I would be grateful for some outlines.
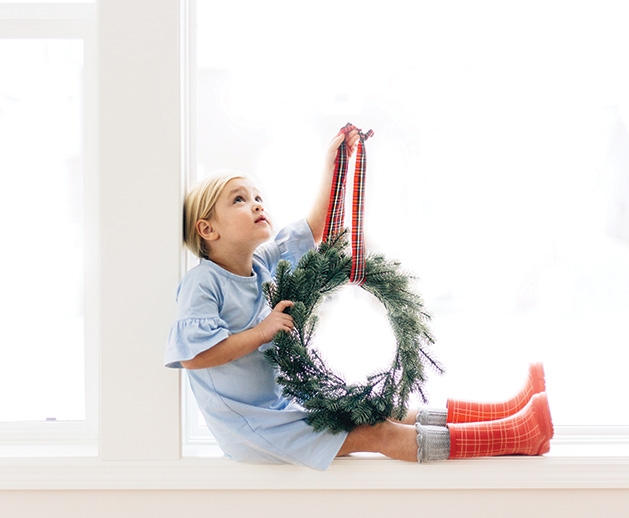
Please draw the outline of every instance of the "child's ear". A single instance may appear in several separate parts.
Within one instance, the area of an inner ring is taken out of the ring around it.
[[[219,235],[217,230],[213,227],[209,221],[205,220],[199,220],[196,224],[196,229],[201,238],[206,240],[211,241],[218,239]]]

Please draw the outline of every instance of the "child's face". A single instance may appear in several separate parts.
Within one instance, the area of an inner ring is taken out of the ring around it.
[[[227,183],[217,201],[211,221],[212,226],[218,234],[219,239],[226,243],[231,243],[235,245],[246,245],[254,248],[268,240],[272,234],[272,227],[271,222],[265,212],[262,197],[257,188],[247,178],[234,178]]]

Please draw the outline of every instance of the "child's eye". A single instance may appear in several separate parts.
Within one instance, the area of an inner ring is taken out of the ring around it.
[[[234,203],[241,202],[245,201],[243,200],[245,199],[241,196],[236,196],[234,199]]]
[[[260,196],[256,196],[255,200],[259,203],[262,203],[263,201],[262,197]]]

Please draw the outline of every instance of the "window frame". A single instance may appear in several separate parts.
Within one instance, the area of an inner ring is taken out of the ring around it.
[[[97,113],[97,69],[96,4],[33,4],[1,3],[0,8],[0,38],[31,40],[71,39],[83,41],[84,52],[83,95],[84,100],[83,115],[83,195],[85,200],[84,219],[84,316],[85,421],[0,422],[0,455],[46,455],[96,455],[98,422],[98,336],[99,322],[98,269],[99,241],[98,232],[89,231],[99,227],[97,160],[97,133],[96,129]]]
[[[38,454],[0,459],[0,489],[325,489],[596,488],[629,488],[629,430],[621,428],[558,429],[553,446],[566,453],[537,458],[508,458],[438,463],[419,469],[415,465],[368,455],[336,460],[326,474],[294,466],[243,465],[221,457],[185,459],[182,455],[181,373],[163,367],[162,358],[165,338],[175,314],[174,293],[184,266],[183,251],[172,243],[181,242],[181,207],[190,152],[185,142],[190,120],[185,118],[187,107],[179,79],[187,64],[179,41],[188,19],[188,1],[100,0],[98,8],[99,71],[99,115],[100,230],[91,235],[100,239],[99,344],[99,384],[100,406],[99,457],[47,459]],[[141,63],[142,74],[130,75]]]

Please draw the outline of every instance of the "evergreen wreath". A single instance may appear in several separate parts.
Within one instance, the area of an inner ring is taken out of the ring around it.
[[[406,416],[409,396],[413,393],[419,393],[424,401],[425,363],[441,374],[444,370],[427,352],[434,340],[427,326],[430,317],[425,311],[421,297],[410,289],[409,284],[412,278],[401,270],[400,264],[376,254],[368,254],[365,258],[365,276],[361,288],[372,294],[384,305],[397,345],[391,367],[368,376],[364,384],[348,384],[328,367],[319,352],[310,346],[319,320],[315,310],[324,299],[332,295],[349,281],[352,258],[348,252],[347,231],[343,231],[304,255],[292,273],[289,262],[281,261],[277,266],[274,282],[265,284],[264,289],[268,304],[273,307],[282,300],[291,300],[295,304],[288,310],[294,319],[294,329],[289,333],[281,330],[274,338],[274,346],[265,351],[266,357],[280,369],[277,381],[283,388],[284,395],[301,404],[308,412],[308,422],[317,431],[328,430],[333,433],[349,431],[360,425],[374,425],[390,417],[400,420]]]

